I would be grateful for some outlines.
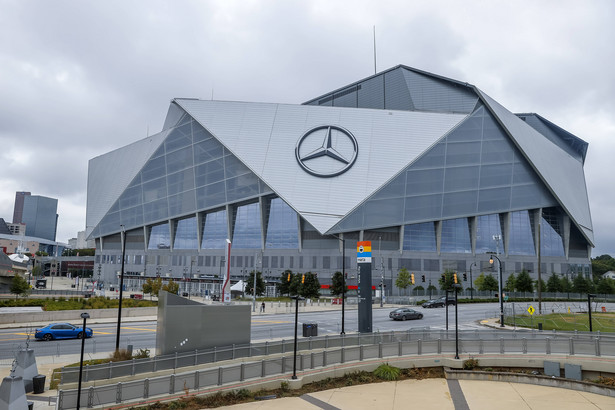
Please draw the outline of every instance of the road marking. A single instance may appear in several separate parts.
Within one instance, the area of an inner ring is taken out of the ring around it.
[[[271,324],[284,324],[293,323],[295,322],[287,321],[282,321],[264,320],[253,320],[252,322],[256,324],[256,323]]]
[[[156,332],[156,329],[139,328],[127,327],[121,327],[121,329],[137,330],[142,331]]]

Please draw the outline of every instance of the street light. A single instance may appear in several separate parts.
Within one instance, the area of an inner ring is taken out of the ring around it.
[[[295,380],[297,379],[296,373],[297,353],[297,346],[298,318],[298,308],[299,300],[304,300],[304,298],[298,295],[292,297],[292,299],[295,299],[296,303],[295,315],[294,338],[294,347],[293,372],[292,379]]]
[[[121,316],[123,293],[123,288],[124,270],[125,260],[126,238],[125,229],[124,225],[120,225],[121,229],[122,249],[122,257],[120,277],[119,302],[118,315],[116,337],[116,345],[115,350],[117,351],[119,350],[120,338]]]
[[[489,261],[490,265],[494,263],[494,258],[497,259],[498,263],[499,271],[499,280],[498,287],[499,291],[500,313],[500,327],[504,327],[504,312],[503,308],[502,285],[502,267],[500,259],[495,255],[491,254],[491,256]]]
[[[591,298],[593,298],[597,295],[588,293],[588,305],[589,323],[589,331],[592,332],[592,325],[591,308]]]
[[[449,297],[448,295],[450,290],[446,288],[445,293],[445,300],[444,305],[446,312],[445,311],[446,323],[446,328],[447,332],[449,330],[448,309],[449,301]],[[447,337],[448,339],[448,334]]]
[[[83,319],[82,340],[81,349],[80,362],[79,377],[78,384],[77,399],[77,403],[76,408],[79,410],[80,408],[80,400],[81,392],[82,376],[83,366],[84,352],[84,348],[86,336],[86,320],[90,317],[88,313],[86,311],[80,315]]]
[[[473,262],[470,266],[470,284],[471,300],[473,300],[473,287],[472,272],[472,268],[473,266],[477,266],[476,262]]]

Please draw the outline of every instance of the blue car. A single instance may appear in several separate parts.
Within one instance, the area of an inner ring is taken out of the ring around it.
[[[55,339],[63,339],[76,338],[81,339],[83,336],[83,327],[79,327],[68,323],[53,323],[41,328],[36,328],[35,333],[35,338],[39,340],[49,341]],[[86,327],[85,335],[87,339],[93,336],[93,332],[91,328]]]

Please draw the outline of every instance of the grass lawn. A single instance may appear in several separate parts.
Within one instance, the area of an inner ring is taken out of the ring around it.
[[[586,313],[554,313],[542,315],[517,315],[513,322],[513,317],[505,317],[505,325],[515,325],[519,327],[538,328],[538,323],[542,323],[543,330],[554,330],[572,331],[576,330],[581,331],[589,331],[589,315]],[[592,312],[592,329],[594,332],[598,331],[606,333],[615,333],[615,313]]]

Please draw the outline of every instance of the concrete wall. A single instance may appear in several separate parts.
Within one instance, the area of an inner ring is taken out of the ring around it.
[[[82,319],[80,318],[80,314],[86,311],[90,314],[90,318],[94,319],[109,318],[117,318],[118,312],[117,308],[111,309],[91,309],[41,312],[8,313],[0,314],[0,324],[21,324],[25,326],[44,323],[59,322],[69,322],[82,323]],[[156,316],[157,312],[157,307],[146,307],[142,308],[122,308],[122,317]]]

